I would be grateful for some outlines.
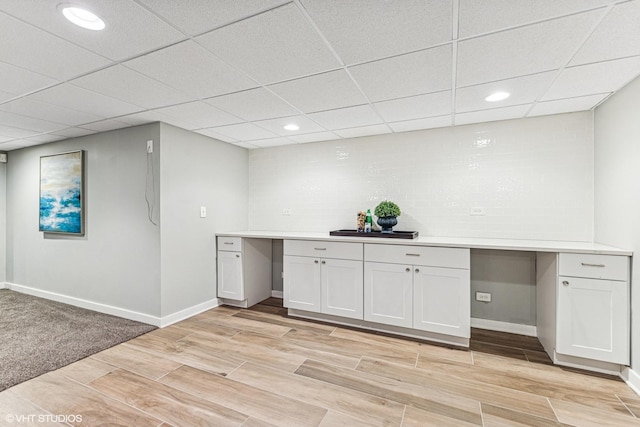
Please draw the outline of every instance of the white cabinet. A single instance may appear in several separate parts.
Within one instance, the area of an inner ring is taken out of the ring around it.
[[[235,237],[217,236],[217,295],[223,303],[246,308],[266,299],[271,296],[271,266],[272,262],[271,239],[256,239]]]
[[[356,243],[290,240],[285,240],[283,261],[284,277],[283,291],[284,295],[284,307],[357,319],[362,319],[363,311],[362,291],[363,285],[362,243]]]
[[[629,258],[624,256],[570,254],[560,253],[559,258],[559,273],[557,287],[557,353],[624,365],[629,365]]]
[[[404,246],[400,245],[365,244],[365,288],[364,319],[373,322],[416,329],[448,335],[469,338],[470,334],[470,249]]]

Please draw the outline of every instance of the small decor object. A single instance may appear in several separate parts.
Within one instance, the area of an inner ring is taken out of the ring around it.
[[[357,224],[356,222],[357,227],[356,228],[357,232],[364,232],[365,224],[366,212],[360,210],[357,214]]]
[[[394,226],[397,224],[397,217],[401,215],[401,211],[399,207],[394,202],[388,201],[382,201],[375,207],[374,214],[378,217],[377,222],[382,228],[381,233],[393,233],[392,228]]]
[[[83,222],[83,150],[55,155],[44,156],[40,157],[40,191],[39,214],[39,230],[48,233],[58,233],[83,235],[84,231]]]
[[[365,222],[364,232],[366,233],[370,233],[372,230],[372,218],[371,213],[369,208],[366,213]]]

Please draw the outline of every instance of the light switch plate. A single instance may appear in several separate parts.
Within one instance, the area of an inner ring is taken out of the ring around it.
[[[7,159],[8,159],[7,153],[0,153],[0,163],[7,163]]]
[[[205,206],[201,206],[200,209],[200,218],[206,218],[206,208]]]

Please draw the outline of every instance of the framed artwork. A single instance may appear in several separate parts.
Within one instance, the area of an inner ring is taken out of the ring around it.
[[[83,150],[40,157],[39,223],[39,230],[48,233],[58,233],[80,235],[84,235],[83,200],[83,176],[84,170],[83,157]]]

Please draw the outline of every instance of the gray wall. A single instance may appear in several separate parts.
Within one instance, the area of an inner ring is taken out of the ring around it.
[[[161,193],[162,207],[161,248],[162,316],[167,315],[216,298],[215,232],[222,231],[247,229],[248,153],[246,149],[222,142],[166,124],[161,124]],[[200,218],[200,206],[206,206],[207,218]]]
[[[536,325],[536,269],[536,254],[531,252],[484,250],[471,250],[471,317],[476,318],[525,325]],[[492,296],[492,302],[479,302],[475,300],[475,292],[490,292]]]
[[[0,284],[6,280],[6,164],[0,163]]]
[[[640,258],[637,254],[640,248],[640,194],[639,190],[640,176],[640,101],[640,79],[639,77],[609,99],[595,110],[595,238],[598,242],[630,249],[636,253],[633,259],[631,297],[632,325],[638,325],[640,321],[640,293],[634,289],[640,282]],[[632,351],[631,366],[634,371],[640,372],[640,327],[632,327]]]
[[[7,168],[7,282],[155,316],[160,316],[160,228],[149,221],[145,193],[148,177],[153,178],[147,169],[146,141],[152,139],[157,147],[153,157],[155,187],[150,194],[159,204],[159,165],[160,125],[156,123],[137,127],[118,130],[12,151]],[[38,231],[39,169],[39,157],[79,149],[85,150],[85,215],[86,233],[84,237],[49,237]],[[157,208],[155,222],[159,220]]]

